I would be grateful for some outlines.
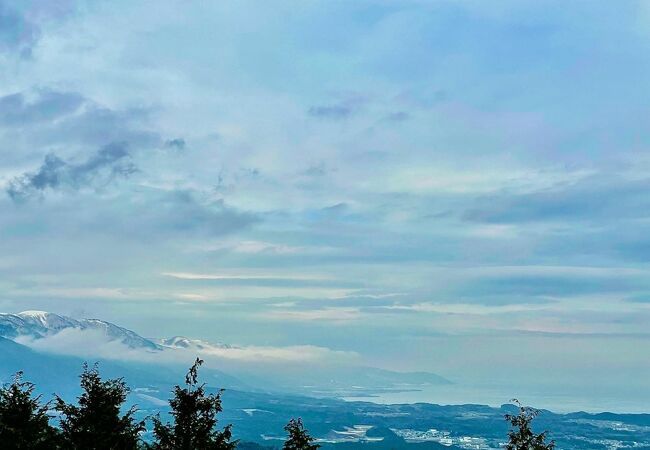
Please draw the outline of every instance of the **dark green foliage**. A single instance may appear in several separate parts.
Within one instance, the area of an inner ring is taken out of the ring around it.
[[[47,413],[47,405],[40,404],[40,396],[33,396],[34,387],[32,383],[22,381],[22,372],[18,372],[10,385],[0,388],[0,443],[3,450],[48,450],[56,448],[57,431],[49,425],[49,417]]]
[[[302,419],[298,418],[299,419],[291,419],[284,428],[288,435],[288,437],[283,446],[283,450],[315,450],[319,448],[320,444],[314,444],[315,439],[309,435],[303,424]]]
[[[519,408],[519,413],[515,415],[510,414],[506,414],[505,419],[511,424],[511,430],[508,432],[509,440],[505,447],[506,450],[552,450],[556,447],[554,441],[546,443],[547,431],[536,435],[531,428],[531,423],[535,417],[539,415],[539,410],[530,407],[522,406],[518,400],[514,399],[513,401]]]
[[[85,364],[84,369],[80,377],[80,384],[83,392],[78,399],[78,405],[67,404],[64,400],[57,396],[55,409],[61,414],[60,425],[64,448],[74,450],[134,450],[139,448],[140,440],[139,435],[144,429],[144,423],[135,421],[133,416],[136,411],[132,408],[122,416],[120,410],[130,390],[122,379],[102,380],[96,365],[91,369]]]
[[[170,414],[174,417],[174,424],[163,424],[159,417],[154,418],[154,431],[155,441],[152,448],[162,450],[234,450],[238,442],[231,440],[231,426],[229,425],[220,431],[216,429],[217,421],[216,415],[222,411],[221,396],[221,391],[216,394],[206,394],[204,384],[198,384],[198,368],[204,362],[197,358],[195,363],[189,370],[185,380],[185,387],[175,386],[174,391],[174,397],[168,401],[172,410]]]

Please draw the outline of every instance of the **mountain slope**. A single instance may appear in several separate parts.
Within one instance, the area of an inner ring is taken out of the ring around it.
[[[100,332],[110,340],[118,341],[133,349],[145,349],[153,351],[161,350],[160,346],[130,330],[99,319],[84,319],[78,320],[52,313],[41,311],[25,311],[17,314],[0,314],[0,336],[11,339],[22,337],[29,337],[35,339],[39,339],[50,336],[67,329],[92,330]]]
[[[111,360],[93,360],[87,361],[78,357],[39,352],[8,339],[0,337],[0,384],[10,382],[16,372],[23,371],[25,380],[35,383],[39,391],[47,396],[55,392],[66,399],[78,394],[78,378],[83,368],[84,363],[93,364],[98,362],[102,378],[123,378],[134,391],[132,400],[144,406],[157,406],[155,402],[149,405],[145,396],[140,396],[137,392],[161,392],[164,399],[173,385],[181,382],[188,367],[192,362],[190,357],[183,365],[174,366],[158,364],[132,362],[122,362]],[[232,377],[212,369],[203,369],[202,378],[214,387],[235,388],[246,388],[244,384]]]

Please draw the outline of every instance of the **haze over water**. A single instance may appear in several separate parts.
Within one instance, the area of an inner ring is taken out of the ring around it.
[[[567,413],[581,411],[596,413],[605,411],[619,413],[647,413],[650,395],[644,390],[615,387],[604,390],[601,386],[589,388],[577,386],[538,386],[526,388],[515,388],[508,386],[477,385],[473,386],[461,385],[430,386],[409,391],[380,393],[371,396],[345,397],[347,401],[368,401],[385,404],[418,403],[430,403],[443,405],[478,404],[498,407],[509,402],[513,397],[537,408],[550,410],[559,413]]]

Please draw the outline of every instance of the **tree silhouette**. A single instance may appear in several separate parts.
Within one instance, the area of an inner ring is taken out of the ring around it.
[[[34,396],[35,386],[31,383],[22,380],[23,372],[18,372],[11,384],[0,388],[0,442],[4,450],[21,450],[25,449],[36,450],[49,450],[57,448],[57,431],[48,424],[50,418],[47,414],[48,406],[40,404],[40,396]]]
[[[57,395],[55,409],[61,414],[60,425],[64,448],[74,450],[134,450],[139,448],[140,440],[139,435],[144,429],[144,422],[136,422],[134,418],[135,409],[131,408],[122,416],[120,410],[130,390],[122,379],[116,379],[102,380],[96,364],[92,369],[84,363],[84,370],[80,377],[80,383],[83,393],[78,398],[78,405],[68,404]]]
[[[531,428],[531,422],[538,416],[540,411],[536,409],[522,405],[517,399],[511,400],[519,407],[519,413],[515,415],[509,414],[505,414],[505,419],[510,423],[511,427],[510,431],[508,432],[509,440],[505,447],[506,450],[553,450],[555,446],[554,440],[546,444],[547,431],[536,435]]]
[[[221,394],[222,390],[215,394],[206,394],[205,384],[198,384],[198,370],[203,361],[197,358],[185,377],[185,387],[175,386],[173,399],[168,400],[172,410],[170,414],[174,417],[174,424],[163,424],[159,416],[153,418],[155,443],[151,447],[160,450],[234,450],[238,441],[231,441],[231,424],[220,431],[216,429],[217,421],[216,415],[222,411]]]
[[[301,418],[296,419],[291,419],[284,428],[288,435],[288,437],[283,446],[283,450],[315,450],[319,448],[320,444],[314,444],[315,439],[311,436],[308,433],[305,429]]]

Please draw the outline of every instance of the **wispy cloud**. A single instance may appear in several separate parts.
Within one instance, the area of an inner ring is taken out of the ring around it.
[[[198,273],[177,272],[167,272],[162,275],[178,279],[189,280],[268,280],[291,281],[295,280],[300,281],[320,281],[330,279],[323,276],[314,276],[306,275],[304,276],[288,274],[284,275],[272,274],[211,274]]]
[[[279,243],[251,240],[241,240],[243,241],[218,242],[209,244],[203,243],[195,248],[196,250],[203,251],[230,251],[238,253],[246,254],[291,255],[311,253],[321,253],[332,249],[315,246],[298,246]]]
[[[258,314],[258,318],[285,321],[289,321],[308,322],[312,321],[333,322],[345,322],[361,320],[364,315],[358,308],[342,307],[328,307],[328,308],[308,310],[286,309],[280,309]]]

